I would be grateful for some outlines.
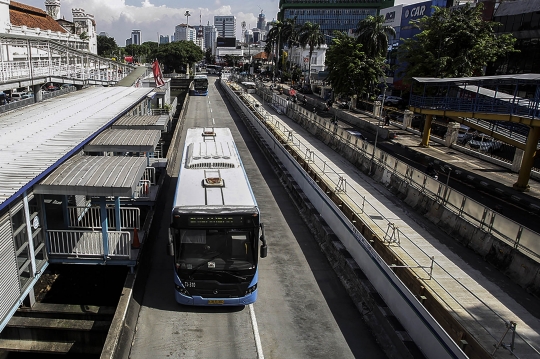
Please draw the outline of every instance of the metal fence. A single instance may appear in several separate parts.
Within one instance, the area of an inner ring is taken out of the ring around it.
[[[68,227],[73,228],[102,229],[101,213],[100,208],[96,206],[92,207],[84,207],[68,206],[68,216],[69,220]],[[120,229],[133,229],[135,228],[140,229],[140,208],[128,208],[120,207]],[[107,217],[108,229],[116,229],[116,223],[115,208],[109,207],[107,210]]]
[[[131,234],[128,232],[120,232],[116,231],[108,232],[108,253],[104,252],[102,232],[61,230],[48,230],[49,252],[50,255],[72,256],[76,258],[83,257],[92,257],[108,255],[110,257],[129,257],[131,250]]]

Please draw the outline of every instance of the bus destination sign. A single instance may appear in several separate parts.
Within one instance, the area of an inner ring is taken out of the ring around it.
[[[243,226],[243,220],[242,216],[189,216],[188,219],[188,225],[195,227],[219,227],[224,226],[228,227],[233,226]]]

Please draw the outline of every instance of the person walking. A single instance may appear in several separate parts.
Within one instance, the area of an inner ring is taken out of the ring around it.
[[[384,121],[385,126],[389,126],[390,124],[390,117],[387,113],[385,117],[385,123]]]

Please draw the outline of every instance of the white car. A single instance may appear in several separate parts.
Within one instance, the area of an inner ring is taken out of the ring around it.
[[[395,96],[390,96],[392,95],[387,96],[379,95],[377,99],[377,101],[383,101],[383,97],[384,99],[384,105],[394,105],[394,106],[399,104],[402,103],[403,99],[401,97]]]
[[[366,139],[359,131],[353,130],[346,130],[346,132],[348,132],[350,134],[363,140],[367,140]]]

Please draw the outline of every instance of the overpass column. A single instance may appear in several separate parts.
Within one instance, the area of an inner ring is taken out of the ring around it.
[[[405,110],[404,113],[402,127],[402,129],[406,129],[411,126],[413,116],[413,112],[409,110]]]
[[[421,128],[422,138],[420,145],[422,147],[429,147],[429,141],[431,129],[431,126],[433,115],[427,115],[424,122],[423,131]]]
[[[512,186],[516,189],[522,191],[528,191],[529,189],[528,181],[530,177],[530,173],[533,165],[535,155],[537,150],[536,149],[540,136],[540,127],[532,127],[529,133],[526,144],[525,151],[523,159],[521,168],[519,172],[518,181]]]
[[[32,90],[34,94],[34,102],[37,103],[42,101],[43,99],[41,88],[41,85],[39,84],[32,86]]]

